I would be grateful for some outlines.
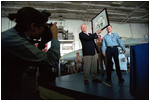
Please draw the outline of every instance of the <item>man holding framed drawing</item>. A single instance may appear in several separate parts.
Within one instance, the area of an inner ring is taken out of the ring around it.
[[[97,78],[97,58],[96,54],[99,52],[96,46],[96,42],[95,44],[94,39],[95,39],[99,36],[97,34],[101,33],[102,30],[98,30],[97,32],[92,34],[88,33],[87,32],[87,26],[84,24],[82,24],[81,27],[81,33],[80,31],[79,36],[82,46],[82,52],[84,60],[84,66],[83,64],[84,68],[83,66],[84,70],[84,82],[85,84],[89,84],[89,80],[90,74],[91,71],[92,81],[92,82],[96,82],[101,83],[103,82]]]
[[[109,23],[108,19],[106,15],[107,13],[105,8],[102,12],[92,19],[92,29],[93,27],[92,32],[94,34],[91,34],[87,33],[87,26],[84,24],[81,25],[81,33],[80,31],[79,36],[82,46],[82,52],[84,59],[84,82],[85,84],[89,84],[89,80],[90,72],[91,70],[92,81],[95,82],[102,83],[102,81],[97,78],[97,58],[96,54],[100,52],[98,50],[96,44],[93,40],[97,38],[99,33],[101,33],[101,31],[109,25]]]

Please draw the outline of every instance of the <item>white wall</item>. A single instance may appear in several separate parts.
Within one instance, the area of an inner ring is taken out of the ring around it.
[[[139,38],[143,38],[145,34],[146,35],[149,34],[149,28],[148,26],[150,25],[140,24],[132,24],[128,23],[124,24],[120,24],[112,22],[113,23],[109,23],[111,24],[113,28],[113,32],[118,33],[120,37],[124,37]],[[69,30],[70,33],[73,32],[74,38],[74,50],[77,50],[82,48],[79,38],[79,34],[81,31],[81,27],[80,29],[81,24],[85,23],[87,25],[88,31],[90,34],[91,32],[91,22],[87,22],[87,21],[85,22],[81,20],[66,20],[62,21],[56,20],[50,20],[47,22],[57,22],[57,26],[61,26],[60,25],[64,26],[65,31],[66,30]],[[2,26],[2,30],[0,31],[4,31],[14,26],[15,24],[15,22],[11,22],[8,18],[3,18],[1,19],[2,23],[1,22]],[[106,30],[105,28],[101,34],[103,36],[107,33]]]
[[[7,18],[2,18],[1,21],[1,30],[2,32],[14,26],[15,26],[16,23],[13,21],[11,21]]]

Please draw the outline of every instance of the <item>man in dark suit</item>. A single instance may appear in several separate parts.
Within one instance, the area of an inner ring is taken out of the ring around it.
[[[89,79],[88,81],[90,74],[90,70],[91,68],[92,81],[95,82],[101,82],[99,83],[103,82],[97,78],[97,59],[96,54],[98,51],[96,44],[94,41],[94,39],[96,39],[98,37],[97,34],[101,33],[102,30],[98,30],[96,33],[92,34],[87,33],[87,26],[84,24],[81,25],[81,31],[83,31],[79,33],[79,37],[82,44],[82,51],[84,59],[84,83],[87,84],[89,83]]]

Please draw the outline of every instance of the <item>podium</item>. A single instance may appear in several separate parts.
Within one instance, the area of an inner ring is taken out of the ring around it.
[[[132,46],[130,48],[130,62],[131,66],[130,70],[131,68],[130,75],[130,91],[131,95],[135,96],[136,99],[141,99],[148,100],[149,98],[149,43],[145,44],[144,44]]]

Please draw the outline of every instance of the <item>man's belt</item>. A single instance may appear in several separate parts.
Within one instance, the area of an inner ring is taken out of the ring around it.
[[[118,46],[107,46],[107,48],[116,48]]]

